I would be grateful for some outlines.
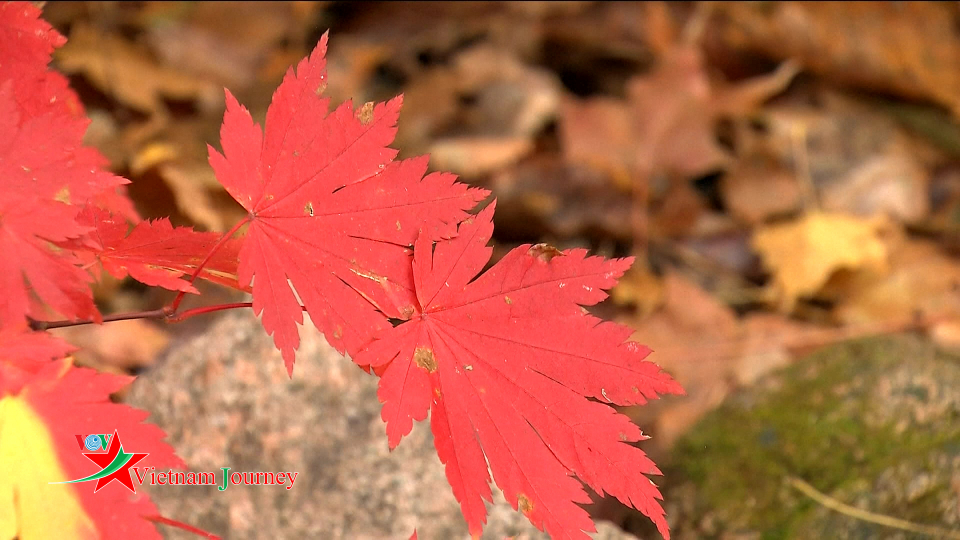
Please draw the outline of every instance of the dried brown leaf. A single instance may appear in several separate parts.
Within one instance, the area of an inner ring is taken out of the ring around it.
[[[58,67],[68,73],[82,73],[99,89],[138,111],[155,114],[165,112],[164,98],[196,101],[202,109],[213,110],[223,107],[223,94],[220,87],[212,82],[157,63],[147,53],[121,37],[113,34],[104,34],[85,24],[79,23],[73,26],[67,45],[57,51],[56,58]]]
[[[834,272],[841,269],[884,272],[887,262],[887,248],[880,235],[888,222],[884,219],[865,219],[839,214],[812,212],[792,222],[759,227],[754,234],[753,246],[762,256],[766,266],[774,273],[774,287],[779,298],[779,306],[782,311],[791,311],[799,297],[814,294],[823,286]]]

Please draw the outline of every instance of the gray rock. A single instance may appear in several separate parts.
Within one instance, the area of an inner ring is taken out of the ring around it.
[[[212,471],[220,483],[222,467],[231,467],[231,472],[299,472],[292,490],[276,485],[230,485],[223,493],[213,486],[151,486],[146,488],[163,515],[200,527],[230,540],[252,538],[407,539],[416,528],[421,539],[470,537],[435,451],[428,424],[419,424],[394,452],[389,452],[376,391],[378,381],[341,356],[309,325],[301,332],[302,342],[292,380],[287,375],[279,354],[257,320],[247,311],[227,314],[199,335],[174,345],[153,369],[137,378],[126,401],[151,413],[150,420],[167,431],[169,441],[193,471]],[[484,538],[546,538],[495,491],[500,501],[490,509]],[[596,539],[633,539],[609,523],[599,523]],[[197,538],[167,527],[160,528],[168,538]]]

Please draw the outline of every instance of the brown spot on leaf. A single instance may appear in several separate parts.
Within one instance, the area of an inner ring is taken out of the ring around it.
[[[438,365],[433,353],[430,349],[423,347],[419,347],[415,349],[414,362],[429,373],[434,373],[437,369]]]
[[[332,336],[336,339],[341,339],[343,335],[343,331],[342,326],[338,325],[335,330]]]
[[[534,507],[533,503],[528,497],[521,493],[518,496],[518,507],[519,511],[528,516],[533,511]]]
[[[509,296],[505,296],[504,299],[506,304],[510,305],[511,303],[512,305],[512,301]]]
[[[54,198],[55,200],[66,204],[71,204],[71,199],[69,187],[65,186],[55,193]]]
[[[535,257],[544,262],[548,262],[554,258],[554,257],[562,255],[562,252],[556,248],[545,243],[541,243],[533,246],[528,250],[528,255]]]
[[[473,366],[471,365],[466,365],[465,364],[464,369],[468,371],[472,371],[473,370]]]
[[[320,96],[326,90],[327,86],[327,84],[325,80],[324,79],[317,87],[314,92],[318,96]]]
[[[374,102],[367,102],[357,111],[357,117],[361,123],[361,124],[366,125],[370,124],[374,118]]]
[[[401,223],[398,219],[396,222],[396,227],[397,231],[401,231]]]
[[[307,202],[304,208],[304,213],[312,217],[314,216],[314,209],[312,203],[313,202]]]

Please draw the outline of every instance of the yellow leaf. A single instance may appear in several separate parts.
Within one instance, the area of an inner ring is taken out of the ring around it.
[[[865,219],[839,214],[813,212],[793,222],[761,228],[755,233],[752,245],[762,256],[766,265],[773,273],[781,311],[791,311],[799,296],[816,294],[834,272],[841,269],[886,271],[887,249],[880,236],[887,220],[881,218]]]
[[[0,539],[93,538],[98,536],[97,529],[83,508],[72,485],[52,484],[48,482],[69,480],[58,459],[53,441],[42,420],[22,398],[8,396],[0,399]]]

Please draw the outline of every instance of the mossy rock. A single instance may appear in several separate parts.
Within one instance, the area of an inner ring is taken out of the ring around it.
[[[829,347],[732,396],[718,409],[705,417],[675,448],[666,471],[665,493],[675,538],[722,538],[803,539],[811,538],[930,538],[861,520],[827,508],[789,485],[785,479],[795,476],[843,503],[871,512],[944,529],[960,529],[960,358],[943,352],[916,336],[897,336],[856,341]]]

